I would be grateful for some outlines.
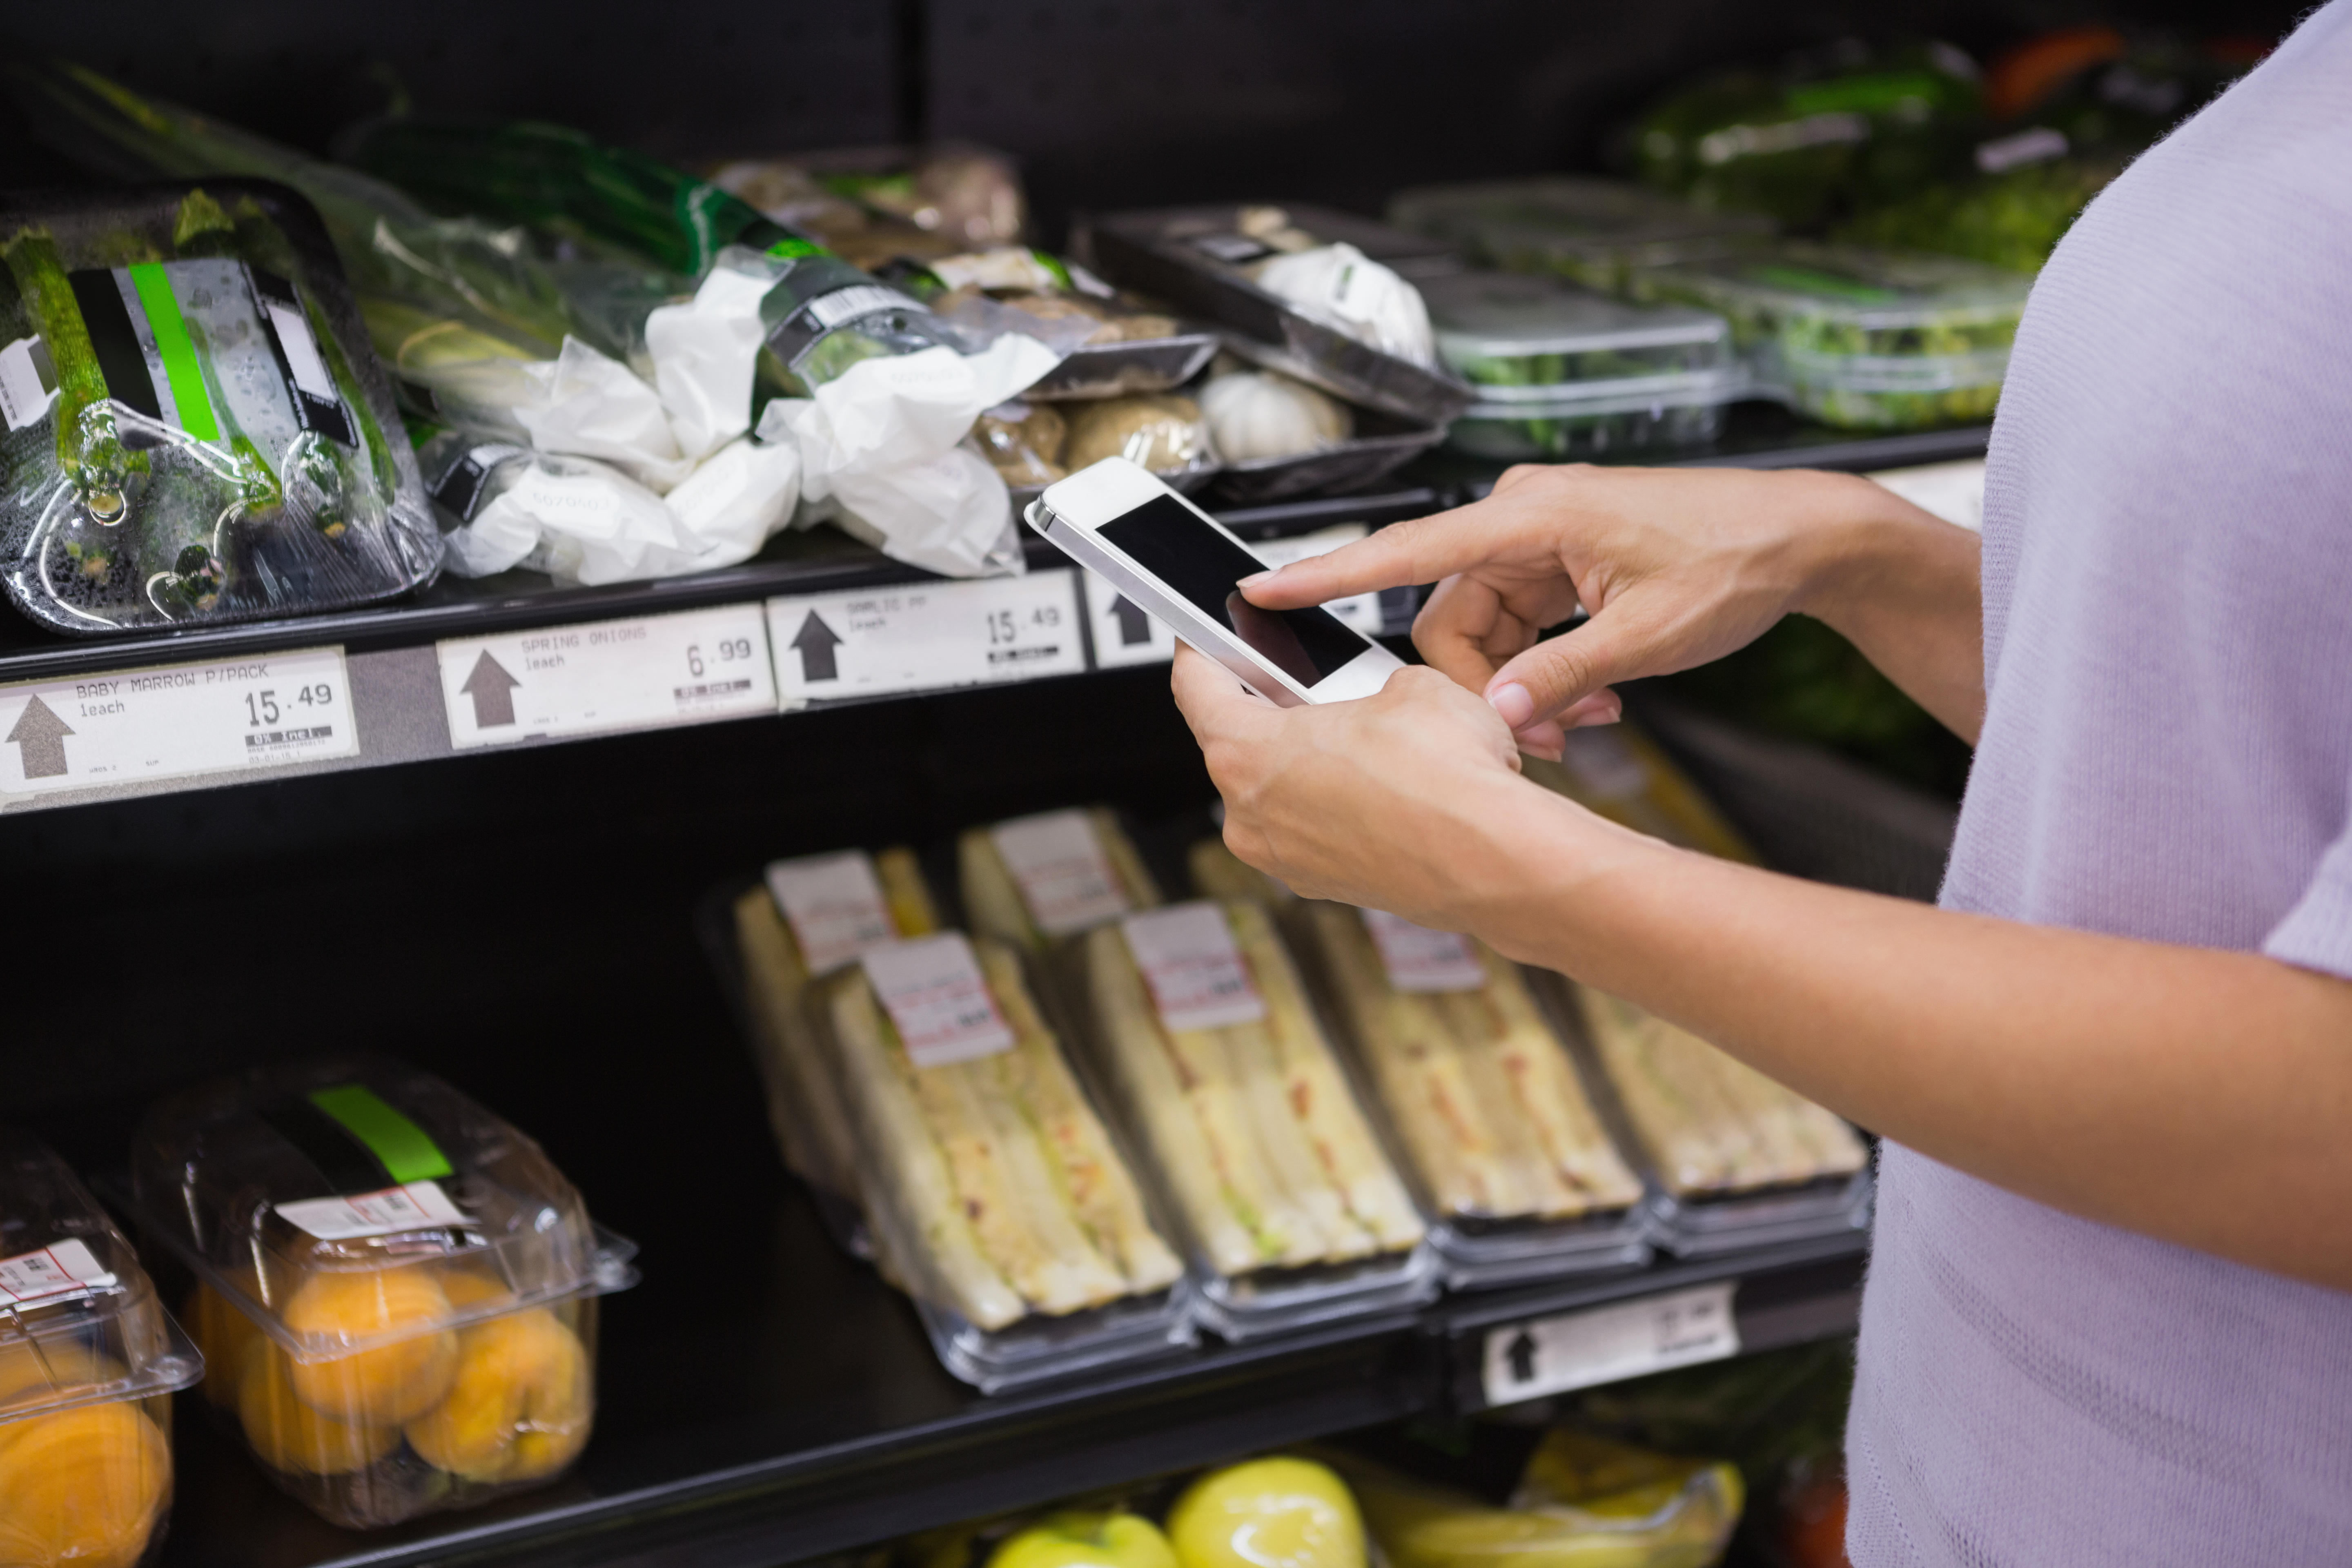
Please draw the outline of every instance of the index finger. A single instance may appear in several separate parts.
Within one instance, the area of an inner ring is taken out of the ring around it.
[[[1298,561],[1267,574],[1243,579],[1239,585],[1251,603],[1271,609],[1300,608],[1354,595],[1402,585],[1433,583],[1486,563],[1495,555],[1499,534],[1490,521],[1471,516],[1479,502],[1463,508],[1392,524],[1328,553]]]

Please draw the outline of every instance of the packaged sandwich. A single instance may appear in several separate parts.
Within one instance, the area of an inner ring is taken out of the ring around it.
[[[203,1375],[204,1360],[165,1312],[132,1247],[61,1160],[28,1136],[0,1128],[0,1564],[33,1568],[129,1568],[151,1561],[163,1537],[173,1497],[171,1395]]]
[[[1379,1110],[1394,1133],[1424,1205],[1437,1221],[1432,1238],[1454,1284],[1487,1284],[1587,1268],[1619,1268],[1647,1257],[1638,1209],[1644,1190],[1601,1127],[1567,1050],[1515,966],[1474,938],[1423,929],[1391,914],[1318,900],[1297,903],[1294,923],[1317,962]]]
[[[1526,777],[1612,821],[1674,845],[1749,864],[1760,863],[1757,852],[1648,735],[1631,721],[1580,727],[1566,732],[1562,758],[1557,763],[1522,756],[1522,773]]]
[[[209,1352],[210,1401],[276,1484],[331,1522],[354,1529],[392,1524],[436,1510],[468,1507],[556,1479],[588,1442],[594,1416],[595,1297],[634,1282],[629,1245],[593,1227],[580,1195],[531,1140],[439,1079],[378,1058],[268,1068],[164,1102],[146,1117],[132,1152],[133,1194],[142,1224],[196,1278],[187,1313]]]
[[[1066,956],[1074,992],[1083,997],[1091,1044],[1128,1126],[1165,1192],[1199,1276],[1210,1321],[1227,1336],[1412,1300],[1433,1284],[1422,1247],[1426,1228],[1325,1037],[1297,972],[1265,910],[1253,902],[1202,900],[1129,916],[1089,932]]]
[[[966,831],[958,842],[959,866],[963,906],[974,931],[1034,952],[1135,910],[1152,908],[1162,902],[1160,889],[1110,809],[1097,806],[1041,813]]]
[[[1689,1033],[1593,987],[1571,983],[1580,1019],[1609,1084],[1663,1193],[1658,1207],[1667,1247],[1684,1254],[1850,1229],[1866,1222],[1868,1150],[1845,1121]]]
[[[875,947],[810,993],[856,1152],[856,1178],[883,1267],[914,1296],[937,1352],[950,1370],[986,1389],[1165,1350],[1189,1332],[1181,1263],[1150,1213],[1129,1162],[1110,1135],[1034,999],[1013,949],[951,931]]]
[[[856,1194],[853,1152],[845,1120],[803,998],[811,982],[853,963],[865,950],[890,941],[932,934],[941,925],[914,854],[901,846],[869,856],[857,849],[774,862],[767,868],[762,886],[743,892],[733,903],[735,935],[746,994],[746,1010],[773,1127],[788,1167],[827,1196],[855,1209]]]

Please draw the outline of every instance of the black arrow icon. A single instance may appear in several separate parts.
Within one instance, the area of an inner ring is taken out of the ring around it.
[[[1536,1364],[1538,1350],[1538,1344],[1527,1329],[1521,1328],[1506,1352],[1512,1381],[1520,1384],[1532,1382],[1536,1375]]]
[[[1123,595],[1116,596],[1110,612],[1118,623],[1121,647],[1129,647],[1146,644],[1150,641],[1150,616]]]
[[[68,772],[63,738],[77,733],[35,694],[5,739],[19,745],[24,775],[27,779],[63,776]]]
[[[812,609],[790,645],[800,652],[804,682],[812,683],[839,679],[835,649],[844,640]]]
[[[472,699],[477,729],[512,725],[516,721],[512,691],[521,683],[505,668],[485,649],[459,691]]]

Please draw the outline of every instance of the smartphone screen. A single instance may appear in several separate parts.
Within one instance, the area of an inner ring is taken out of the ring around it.
[[[1097,530],[1149,573],[1236,635],[1268,663],[1310,689],[1364,653],[1368,641],[1322,607],[1276,611],[1251,605],[1234,587],[1240,578],[1265,570],[1265,564],[1171,495],[1154,498]]]

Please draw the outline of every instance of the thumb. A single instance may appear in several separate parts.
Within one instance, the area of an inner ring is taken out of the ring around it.
[[[1633,619],[1618,601],[1570,631],[1538,643],[1506,662],[1486,683],[1486,699],[1516,732],[1555,720],[1584,700],[1603,692],[1612,681],[1643,673],[1638,659],[1643,639]]]

